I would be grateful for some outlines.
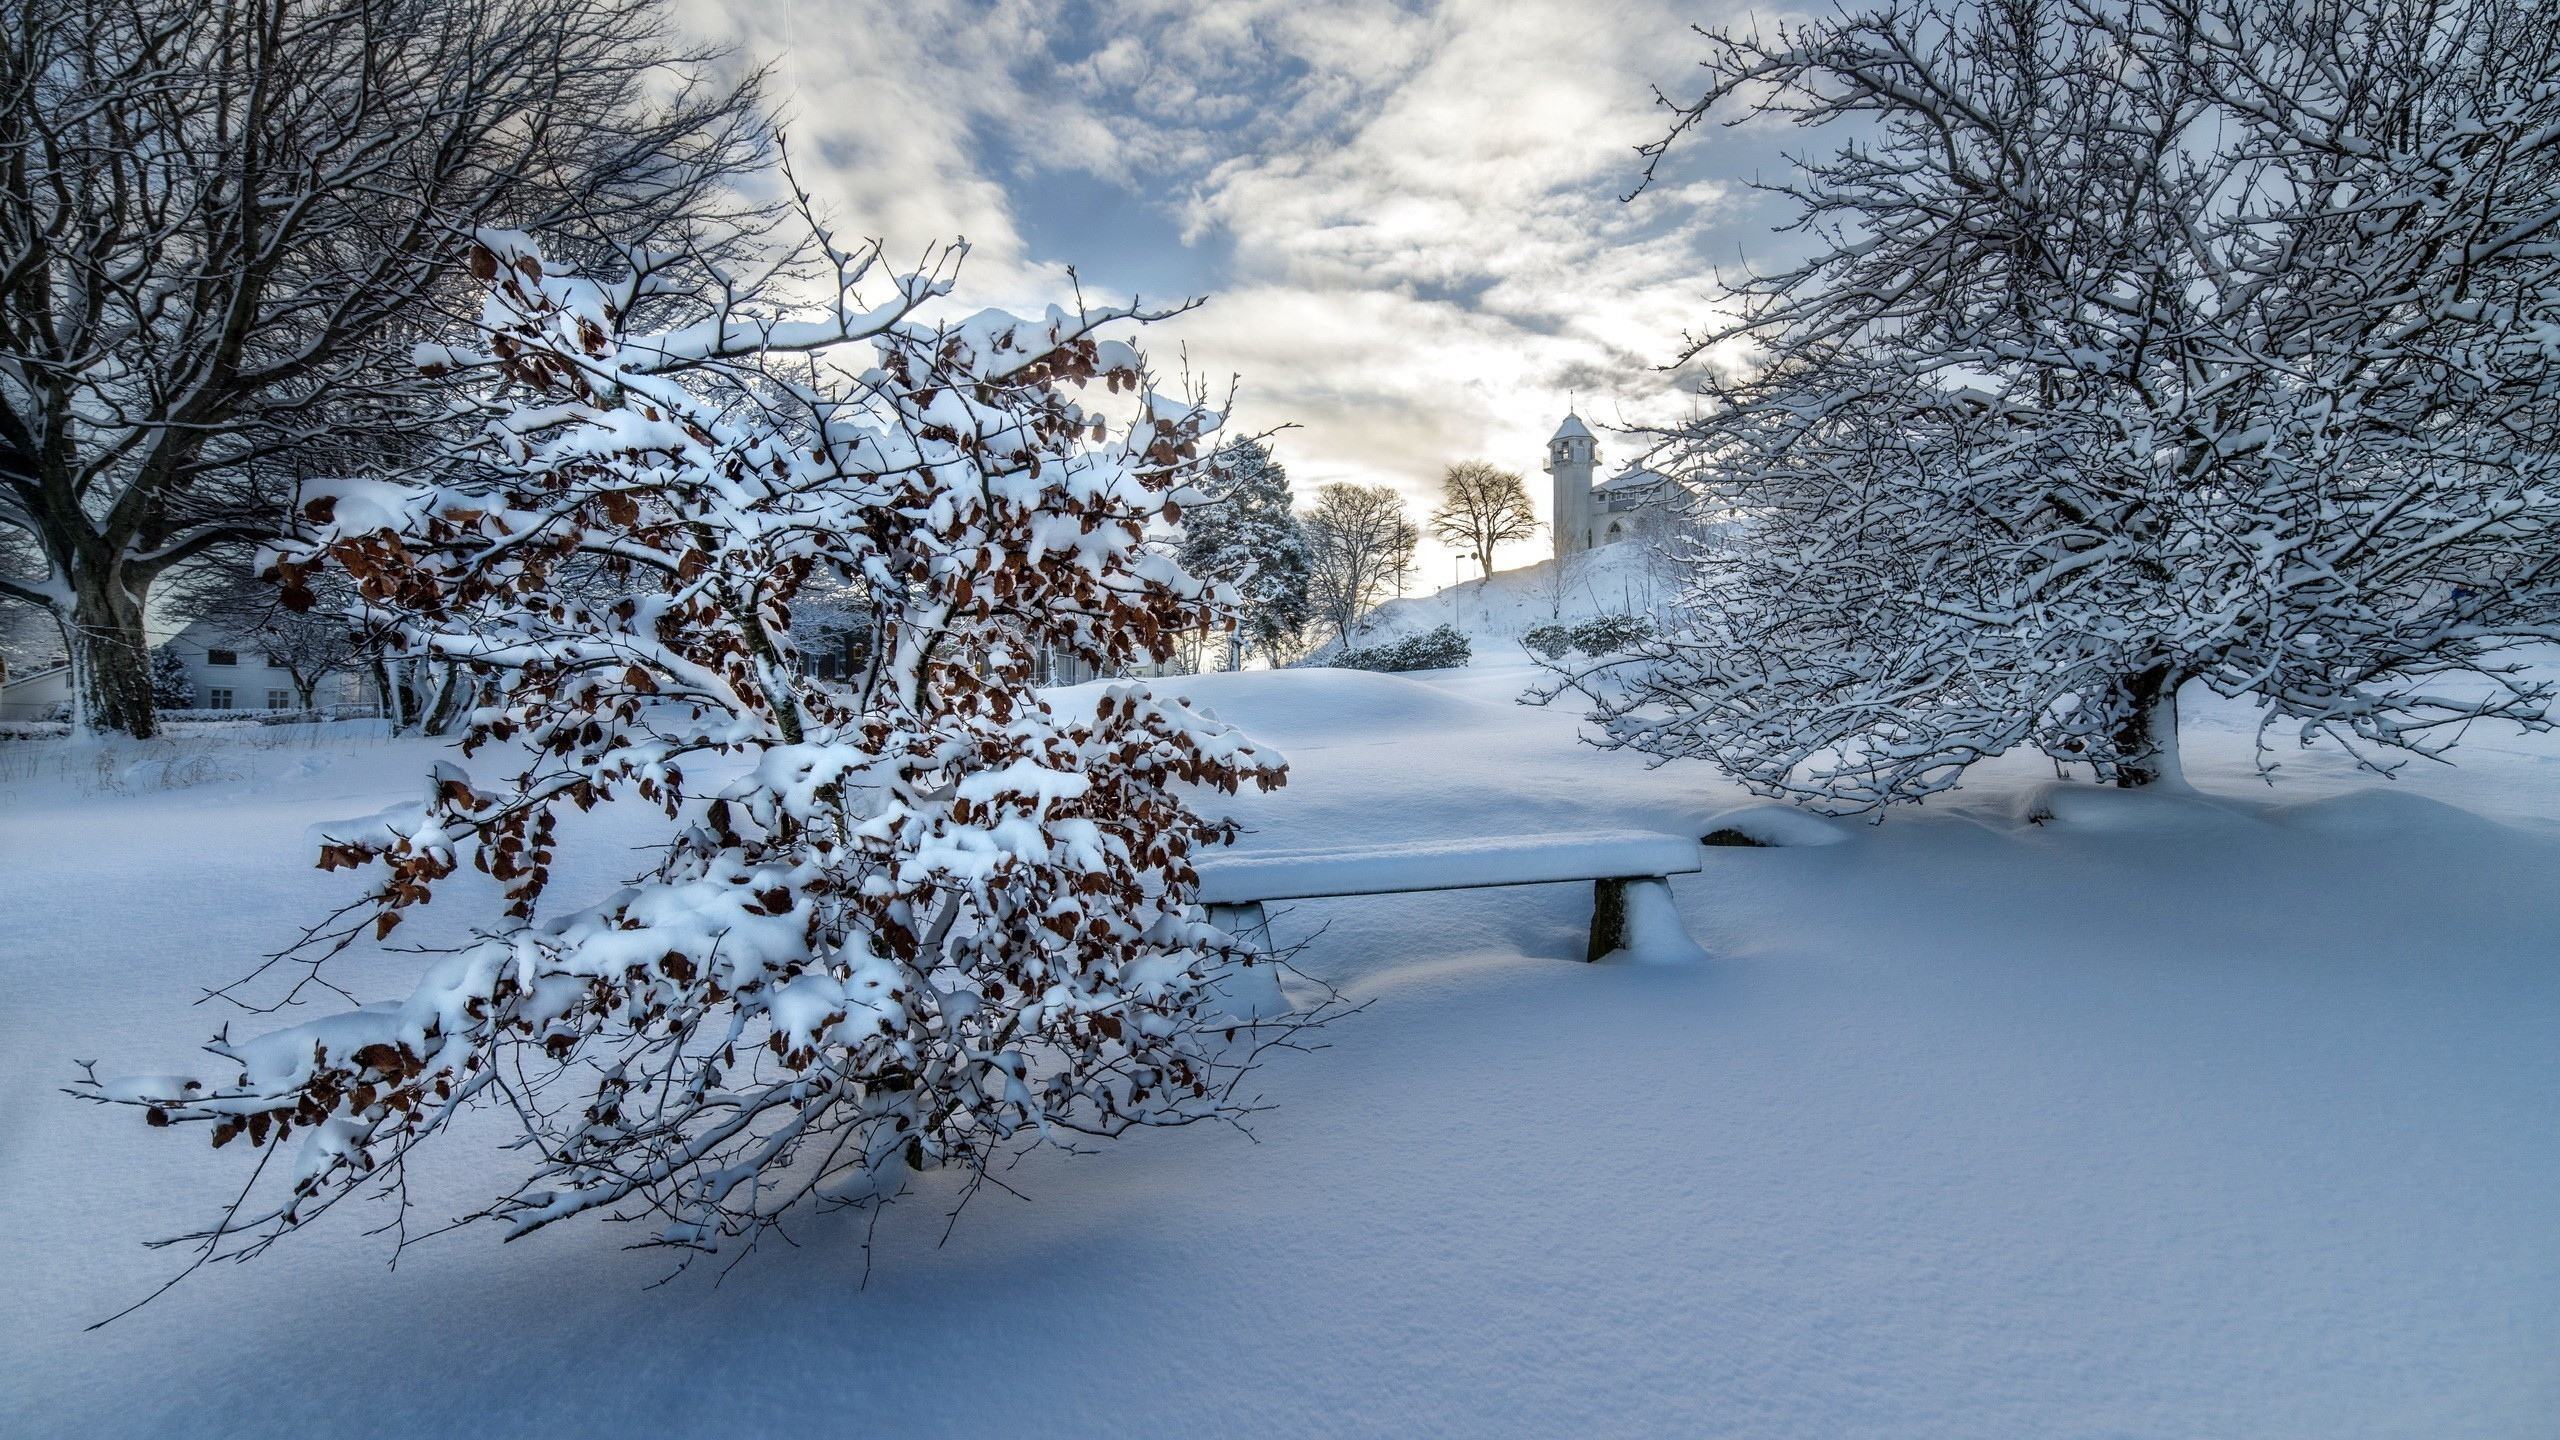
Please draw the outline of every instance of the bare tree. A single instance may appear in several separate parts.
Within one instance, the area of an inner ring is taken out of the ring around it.
[[[2127,787],[2178,782],[2177,695],[2191,681],[2262,705],[2261,766],[2274,727],[2339,742],[2377,769],[2437,753],[2484,716],[2544,726],[2551,689],[2501,650],[2560,632],[2560,151],[2560,26],[2502,0],[2128,0],[1890,0],[1879,7],[1762,34],[1710,33],[1709,88],[1671,134],[1717,114],[1856,124],[1860,136],[1778,186],[1816,253],[1738,289],[1739,321],[1696,342],[1757,354],[1748,370],[1707,380],[1712,409],[1671,436],[1703,515],[1737,527],[1717,562],[1696,565],[1684,605],[1700,623],[1595,677],[1610,740],[1664,756],[1709,756],[1761,791],[1862,809],[1947,789],[1977,760],[2028,743]]]
[[[1319,488],[1316,506],[1304,522],[1310,564],[1308,598],[1315,612],[1330,625],[1346,647],[1357,624],[1379,603],[1402,593],[1410,579],[1420,532],[1407,517],[1402,497],[1391,487],[1333,483]]]
[[[710,238],[730,179],[766,150],[754,86],[713,82],[706,57],[674,46],[660,0],[15,0],[0,35],[0,522],[32,540],[38,563],[0,568],[0,595],[46,608],[62,627],[75,669],[75,705],[88,725],[143,735],[153,730],[143,622],[155,586],[176,567],[269,536],[302,476],[427,464],[439,449],[438,411],[408,351],[451,330],[452,263],[473,225],[538,228],[566,251]]]
[[[1493,555],[1500,544],[1531,538],[1540,528],[1522,476],[1481,461],[1466,461],[1448,466],[1443,475],[1444,500],[1429,518],[1429,529],[1436,538],[1474,557],[1487,578],[1493,573]]]

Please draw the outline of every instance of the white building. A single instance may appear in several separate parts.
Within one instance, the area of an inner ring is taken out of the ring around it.
[[[66,662],[53,660],[26,666],[9,668],[0,673],[0,721],[22,720],[27,721],[51,719],[67,707],[71,697],[70,670]]]
[[[1553,481],[1552,529],[1555,556],[1561,558],[1659,529],[1664,512],[1655,502],[1669,482],[1664,476],[1630,465],[1607,480],[1594,483],[1600,461],[1596,437],[1577,416],[1569,413],[1549,443],[1547,470]]]
[[[214,710],[291,710],[301,702],[288,666],[253,642],[231,638],[216,622],[200,620],[188,624],[157,649],[177,656],[195,690],[192,708]],[[372,687],[361,663],[320,678],[312,696],[317,707],[373,703]]]

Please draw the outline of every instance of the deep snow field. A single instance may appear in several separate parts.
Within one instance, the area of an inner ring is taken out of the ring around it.
[[[410,796],[436,746],[338,731],[190,741],[179,770],[36,745],[0,746],[0,1429],[9,1436],[1498,1435],[1850,1437],[2539,1437],[2560,1429],[2560,737],[2480,732],[2459,759],[2386,785],[2329,754],[2290,755],[2274,789],[2249,775],[2246,715],[2191,698],[2186,753],[2199,798],[2040,793],[2051,766],[2018,757],[1884,826],[1798,824],[1784,848],[1713,848],[1676,894],[1711,963],[1683,968],[1580,964],[1588,885],[1301,903],[1276,919],[1282,938],[1316,936],[1300,962],[1369,1006],[1265,1070],[1255,1136],[1198,1127],[1024,1163],[941,1243],[948,1176],[881,1218],[867,1287],[859,1224],[818,1217],[714,1286],[710,1268],[654,1290],[665,1257],[624,1252],[625,1229],[566,1226],[510,1247],[469,1231],[416,1247],[391,1271],[378,1208],[348,1206],[254,1265],[211,1269],[102,1332],[80,1329],[144,1294],[176,1261],[139,1243],[203,1218],[243,1177],[242,1157],[63,1096],[81,1058],[110,1074],[165,1069],[227,1017],[191,1001],[320,914],[348,882],[311,869],[304,828]],[[1256,849],[1588,828],[1697,830],[1744,799],[1699,766],[1657,770],[1577,743],[1572,713],[1511,705],[1530,672],[1480,649],[1478,669],[1414,677],[1295,670],[1178,682],[1291,757],[1293,783],[1243,805]],[[507,1158],[455,1136],[433,1173],[454,1198],[483,1193]],[[345,972],[374,999],[416,962],[392,956]],[[553,892],[575,898],[624,867],[591,853]]]

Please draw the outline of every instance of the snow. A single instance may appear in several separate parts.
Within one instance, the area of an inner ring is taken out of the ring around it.
[[[1491,836],[1480,840],[1340,848],[1209,861],[1201,865],[1200,898],[1205,904],[1383,894],[1450,888],[1486,887],[1696,872],[1700,867],[1696,841],[1690,837],[1640,832],[1567,833]]]
[[[1842,821],[1781,803],[1766,802],[1718,810],[1696,826],[1702,838],[1724,834],[1737,835],[1752,844],[1766,847],[1835,845],[1850,839],[1855,831]],[[1709,843],[1732,843],[1729,839]]]
[[[1687,934],[1667,881],[1658,877],[1630,880],[1624,887],[1625,944],[1600,960],[1662,965],[1703,963],[1709,957]]]
[[[1371,647],[1448,624],[1468,635],[1480,662],[1506,663],[1518,654],[1520,637],[1537,626],[1586,620],[1602,614],[1658,614],[1676,589],[1659,550],[1642,540],[1626,540],[1589,549],[1560,561],[1550,558],[1452,585],[1428,595],[1386,601],[1370,613],[1355,636],[1356,645]],[[1317,654],[1319,663],[1332,647]]]
[[[663,1261],[623,1250],[631,1229],[572,1223],[507,1246],[469,1232],[420,1244],[391,1272],[381,1208],[339,1210],[254,1264],[208,1270],[102,1332],[81,1332],[170,1274],[172,1252],[142,1249],[237,1187],[237,1162],[60,1093],[86,1059],[117,1075],[182,1068],[216,1026],[267,1027],[197,998],[348,892],[309,863],[307,828],[413,800],[438,749],[349,726],[184,740],[214,758],[201,784],[142,786],[49,745],[0,746],[0,1215],[0,1431],[27,1436],[811,1434],[881,1415],[898,1434],[1091,1434],[2355,1437],[2543,1434],[2560,1398],[2560,1046],[2560,739],[2476,729],[2456,758],[2385,786],[2324,752],[2289,757],[2274,789],[2250,777],[2251,713],[2189,691],[2186,798],[2050,788],[2051,767],[2018,756],[1979,768],[1961,791],[1815,846],[1763,811],[1778,848],[1710,847],[1668,887],[1704,964],[1584,966],[1587,883],[1274,905],[1273,938],[1366,1008],[1260,1072],[1254,1137],[1197,1126],[1016,1167],[942,1238],[948,1176],[883,1216],[867,1269],[858,1222],[814,1216],[731,1272],[648,1290]],[[1308,670],[1191,678],[1178,684],[1292,760],[1287,788],[1233,803],[1251,854],[1634,830],[1692,836],[1748,799],[1693,765],[1656,768],[1579,743],[1570,711],[1513,706],[1529,668],[1484,658],[1425,678]],[[516,1167],[464,1133],[413,1191],[412,1230],[429,1228]],[[367,1000],[405,990],[417,958],[361,955],[344,975]],[[562,844],[562,887],[603,887],[592,844]],[[570,820],[606,837],[650,828],[604,811]],[[811,993],[786,1008],[815,1026],[837,998]],[[456,938],[430,910],[395,938]]]

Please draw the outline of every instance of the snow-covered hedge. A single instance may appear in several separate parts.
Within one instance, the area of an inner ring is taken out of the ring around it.
[[[1628,613],[1609,613],[1573,625],[1551,624],[1534,627],[1523,635],[1521,644],[1538,656],[1551,662],[1574,650],[1594,657],[1621,651],[1653,637],[1657,630],[1650,618]]]
[[[381,707],[373,705],[331,705],[308,708],[267,709],[237,708],[224,709],[198,708],[169,709],[158,712],[158,718],[165,722],[227,723],[246,723],[271,726],[327,720],[375,718],[381,714]]]
[[[1399,672],[1463,667],[1471,660],[1471,646],[1466,634],[1444,624],[1434,630],[1377,647],[1344,650],[1331,661],[1335,667],[1382,672]]]

